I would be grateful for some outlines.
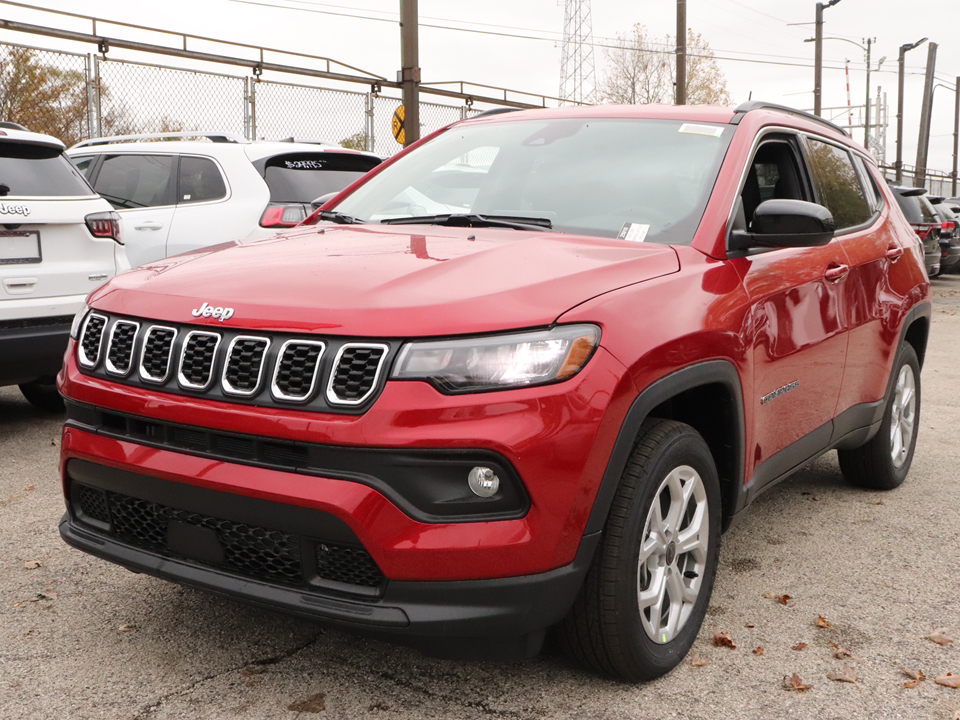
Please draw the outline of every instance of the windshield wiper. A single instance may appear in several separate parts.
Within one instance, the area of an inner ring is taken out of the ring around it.
[[[501,227],[522,230],[541,230],[552,229],[552,221],[547,218],[473,214],[441,214],[441,215],[389,218],[381,220],[381,224],[425,224],[462,227]]]
[[[330,221],[339,224],[364,224],[366,221],[335,211],[320,211],[318,216],[321,220]]]

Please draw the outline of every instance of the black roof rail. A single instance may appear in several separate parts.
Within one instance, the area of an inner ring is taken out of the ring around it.
[[[735,114],[730,124],[738,125],[743,115],[753,110],[758,110],[762,109],[775,110],[799,117],[818,123],[849,137],[849,133],[842,127],[811,113],[807,112],[783,105],[761,101],[748,101],[740,105],[734,110]]]
[[[466,119],[470,120],[504,113],[517,111],[522,108],[504,107],[496,108],[484,111]]]

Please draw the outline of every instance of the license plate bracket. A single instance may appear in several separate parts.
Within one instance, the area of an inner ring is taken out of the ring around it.
[[[40,236],[39,231],[0,230],[0,264],[33,264],[42,262],[42,257]]]

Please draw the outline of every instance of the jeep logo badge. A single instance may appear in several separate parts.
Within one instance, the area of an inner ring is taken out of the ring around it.
[[[202,317],[207,318],[212,317],[222,322],[232,317],[235,312],[233,308],[226,307],[211,307],[208,303],[204,302],[202,306],[192,311],[193,317]]]
[[[26,217],[30,215],[30,208],[24,205],[9,205],[5,203],[0,203],[0,214],[19,214]]]

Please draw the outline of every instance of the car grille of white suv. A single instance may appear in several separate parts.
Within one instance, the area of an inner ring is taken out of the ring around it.
[[[248,334],[241,331],[155,324],[129,318],[116,318],[95,312],[84,325],[78,343],[77,355],[82,371],[118,382],[187,395],[202,395],[229,402],[298,406],[311,410],[339,412],[362,412],[371,404],[384,382],[384,368],[395,351],[395,344],[334,338],[294,337],[270,334]]]

